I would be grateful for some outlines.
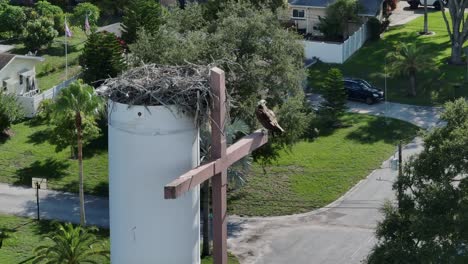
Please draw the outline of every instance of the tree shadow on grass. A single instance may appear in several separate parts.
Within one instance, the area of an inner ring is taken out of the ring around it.
[[[7,142],[10,138],[10,136],[2,132],[0,132],[0,144],[3,144]]]
[[[90,158],[96,155],[104,153],[108,151],[108,129],[107,122],[106,120],[104,124],[103,122],[105,121],[98,121],[98,125],[101,129],[101,133],[98,138],[95,139],[90,142],[89,143],[85,148],[83,154],[85,158]]]
[[[43,130],[37,131],[32,134],[28,136],[28,141],[26,142],[35,145],[41,144],[46,142],[49,140],[51,131],[50,129],[47,129]]]
[[[109,183],[106,181],[102,181],[94,187],[91,192],[92,193],[95,195],[104,196],[108,196],[109,192]]]
[[[46,160],[40,161],[35,161],[25,168],[19,169],[16,172],[17,181],[13,183],[16,185],[20,185],[31,186],[33,177],[42,178],[53,179],[57,179],[61,178],[66,175],[68,169],[70,165],[66,161],[53,159],[54,158],[47,158]]]
[[[416,126],[410,128],[400,120],[380,118],[373,118],[364,125],[360,126],[347,135],[345,139],[356,141],[362,144],[371,144],[377,142],[382,141],[388,144],[398,144],[400,140],[405,142],[413,138],[417,130]]]

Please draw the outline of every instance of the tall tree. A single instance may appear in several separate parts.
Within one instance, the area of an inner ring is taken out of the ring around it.
[[[325,18],[319,18],[320,22],[319,26],[319,30],[326,36],[330,38],[335,39],[340,36],[343,41],[347,39],[349,35],[349,22],[358,22],[361,18],[357,15],[360,8],[359,3],[355,0],[337,0],[332,4],[327,7],[325,12],[326,14]]]
[[[462,64],[464,63],[462,59],[463,52],[462,48],[464,43],[468,40],[468,20],[465,19],[465,11],[468,6],[468,0],[450,0],[445,2],[441,0],[438,2],[441,3],[442,9],[442,14],[449,36],[451,44],[451,53],[450,62],[454,64]],[[450,22],[446,13],[446,7],[448,7],[449,12],[450,16]]]
[[[243,2],[228,2],[216,16],[212,17],[213,21],[204,20],[204,10],[202,6],[195,4],[186,5],[185,10],[172,10],[167,15],[167,22],[151,35],[144,30],[138,32],[138,40],[129,47],[134,58],[139,62],[165,64],[184,64],[188,63],[209,64],[214,62],[226,71],[228,93],[233,105],[230,114],[232,120],[244,120],[250,132],[260,127],[252,113],[261,98],[267,98],[269,107],[278,110],[277,114],[282,127],[288,132],[281,136],[272,139],[273,143],[263,147],[262,152],[255,153],[255,158],[268,161],[275,157],[280,149],[299,140],[306,130],[309,118],[308,107],[303,105],[304,97],[302,87],[305,74],[303,67],[303,48],[299,41],[300,37],[295,33],[284,30],[273,12],[267,9],[258,10],[250,4]],[[207,207],[209,186],[205,184],[202,188],[204,206]],[[204,254],[208,253],[207,245],[205,244]],[[204,228],[205,237],[208,231]]]
[[[85,82],[97,86],[104,80],[111,77],[116,77],[125,67],[123,55],[123,49],[119,41],[114,34],[106,32],[99,32],[97,33],[93,33],[89,36],[82,53],[79,58],[80,65],[83,67],[83,78]]]
[[[410,94],[415,97],[417,93],[417,88],[416,79],[417,75],[422,72],[434,70],[435,68],[435,63],[431,54],[427,53],[424,48],[419,47],[415,44],[398,43],[400,44],[396,46],[396,51],[390,53],[387,57],[389,61],[389,69],[391,70],[391,74],[396,75],[401,75],[409,77],[410,85]]]
[[[35,257],[32,263],[58,263],[69,264],[92,263],[98,263],[96,256],[97,257],[103,257],[109,259],[110,252],[106,247],[106,246],[99,242],[93,232],[98,230],[95,228],[87,228],[80,226],[74,227],[71,223],[65,224],[56,224],[56,230],[45,236],[44,237],[46,241],[51,242],[51,244],[41,245],[34,249]]]
[[[136,1],[131,1],[125,9],[123,19],[123,32],[122,37],[124,41],[129,44],[134,43],[137,38],[137,31],[144,28],[147,33],[154,34],[159,28],[159,27],[163,22],[164,10],[158,2],[154,0],[134,0]]]
[[[417,156],[412,158],[405,166],[404,172],[394,185],[395,192],[399,185],[402,189],[400,207],[389,203],[384,209],[384,220],[378,224],[377,231],[378,242],[368,259],[368,263],[388,264],[395,263],[468,263],[468,147],[468,102],[464,98],[445,104],[445,111],[441,116],[442,120],[446,122],[446,126],[436,128],[424,137],[424,150]]]
[[[97,26],[97,23],[100,17],[100,9],[96,6],[88,2],[84,2],[79,4],[73,9],[73,13],[71,17],[71,21],[75,26],[79,26],[85,30],[85,24],[86,16],[88,17],[88,21],[90,26],[91,26],[92,31],[96,31],[95,30]]]
[[[26,18],[25,12],[22,7],[15,6],[11,5],[3,5],[3,7],[0,7],[0,32],[10,32],[13,36],[17,37],[22,35],[25,28]]]
[[[64,32],[64,16],[65,18],[63,11],[59,6],[53,5],[47,1],[38,1],[35,5],[34,9],[35,8],[40,16],[49,18],[54,24],[54,28],[60,33],[58,34],[63,34]]]
[[[102,106],[102,99],[96,95],[92,87],[83,83],[82,80],[78,80],[70,85],[68,88],[62,90],[56,102],[56,107],[57,115],[65,114],[71,111],[74,113],[75,124],[75,128],[77,132],[77,146],[79,170],[79,187],[80,209],[80,224],[85,225],[86,223],[84,201],[84,184],[83,161],[83,119],[89,117],[95,116]]]
[[[347,96],[343,80],[343,76],[340,70],[336,68],[333,68],[328,71],[324,83],[320,90],[324,100],[320,106],[321,110],[320,111],[329,121],[333,123],[337,121],[339,117],[343,115],[346,109]]]
[[[54,28],[53,22],[46,18],[40,18],[33,21],[28,21],[26,27],[26,33],[24,37],[24,43],[26,47],[30,51],[36,51],[41,49],[44,45],[50,46],[57,35],[58,37],[58,32]]]

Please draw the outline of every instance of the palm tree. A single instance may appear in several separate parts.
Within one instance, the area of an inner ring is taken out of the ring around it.
[[[56,102],[56,110],[58,115],[72,111],[74,115],[77,138],[78,164],[79,164],[79,188],[80,210],[80,224],[84,226],[86,223],[84,203],[84,186],[83,163],[83,153],[82,149],[83,145],[83,119],[89,116],[91,117],[97,114],[102,105],[102,99],[95,94],[93,87],[83,83],[83,80],[78,80],[65,89],[63,89]]]
[[[99,256],[109,258],[110,251],[106,249],[105,245],[100,244],[95,235],[90,232],[98,230],[95,228],[86,228],[79,226],[74,227],[72,224],[68,223],[64,225],[57,223],[57,230],[45,236],[45,240],[49,240],[53,244],[41,245],[34,249],[35,257],[32,263],[49,263],[72,264],[88,263],[93,264],[101,263],[94,259]]]
[[[429,71],[436,69],[435,64],[432,58],[432,54],[426,52],[424,48],[418,48],[416,44],[408,44],[400,42],[397,46],[396,50],[388,55],[390,73],[394,75],[401,75],[409,77],[410,85],[411,88],[410,93],[412,96],[416,96],[416,77],[418,73]]]
[[[210,245],[209,228],[210,224],[209,220],[210,206],[210,181],[208,180],[201,185],[201,197],[202,219],[203,223],[202,230],[203,244],[201,256],[210,256]],[[244,178],[250,167],[251,163],[251,157],[245,157],[229,167],[227,171],[229,187],[232,188],[236,188],[243,185],[245,182]],[[226,126],[225,132],[227,144],[233,144],[235,140],[242,136],[247,135],[249,128],[245,122],[241,120],[235,120]],[[210,132],[206,129],[202,129],[201,134],[201,162],[209,158],[209,156],[211,145],[211,141]]]

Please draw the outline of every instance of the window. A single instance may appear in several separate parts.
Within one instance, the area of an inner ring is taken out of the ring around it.
[[[6,92],[7,90],[7,82],[5,81],[3,81],[2,84],[3,91]]]
[[[303,10],[293,9],[293,17],[296,18],[304,18],[305,16],[305,11]]]
[[[20,83],[21,86],[23,83],[23,75],[19,75]]]

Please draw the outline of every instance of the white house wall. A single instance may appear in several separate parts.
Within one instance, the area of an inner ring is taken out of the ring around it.
[[[305,29],[307,34],[308,33],[313,34],[313,35],[317,35],[321,34],[316,28],[319,22],[319,17],[325,17],[325,8],[298,7],[292,6],[290,6],[289,10],[291,19],[294,21],[298,28],[299,29]],[[293,11],[294,9],[299,10],[305,10],[305,15],[304,19],[293,18]]]
[[[24,71],[31,70],[35,71],[35,65],[39,62],[32,59],[25,59],[16,57],[0,71],[0,82],[8,78],[12,79],[17,80],[19,85],[19,73]],[[26,90],[26,80],[24,80],[22,85],[16,91],[12,90],[15,88],[9,88],[8,93],[14,93],[18,95]],[[36,80],[36,88],[39,88]]]

